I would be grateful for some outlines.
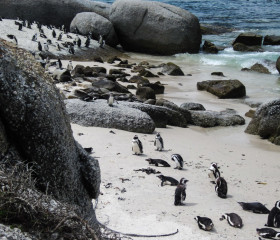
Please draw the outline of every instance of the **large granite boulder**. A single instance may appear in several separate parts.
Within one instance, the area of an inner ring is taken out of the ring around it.
[[[241,98],[246,96],[246,90],[244,85],[238,80],[209,80],[207,81],[198,82],[197,85],[197,89],[200,90],[205,90],[215,95],[219,98],[223,99],[230,98]]]
[[[143,133],[152,133],[155,128],[155,123],[148,114],[139,110],[128,107],[124,105],[120,102],[112,107],[108,106],[107,101],[105,100],[97,100],[93,102],[86,102],[76,99],[65,100],[66,108],[72,122],[84,126],[94,126],[99,127],[114,128],[128,131],[132,132]]]
[[[227,110],[219,112],[207,110],[190,110],[191,116],[191,121],[190,123],[197,126],[205,127],[225,126],[244,125],[245,123],[245,119],[239,115],[237,115],[235,111],[230,109]]]
[[[276,62],[276,68],[280,74],[280,58],[279,56]]]
[[[263,45],[280,45],[280,36],[270,35],[266,35],[264,38]]]
[[[170,55],[183,52],[196,53],[199,51],[201,40],[200,24],[196,16],[187,11],[174,6],[159,2],[135,0],[117,0],[112,4],[110,15],[110,21],[113,23],[121,44],[125,50],[155,54],[166,55]]]
[[[260,35],[258,35],[254,33],[245,32],[247,33],[242,33],[238,35],[238,36],[234,41],[232,44],[233,45],[237,44],[235,43],[240,43],[244,44],[248,46],[261,46],[262,42],[262,38],[264,38]]]
[[[136,95],[139,100],[145,101],[149,99],[156,99],[155,92],[152,88],[148,87],[139,87],[136,92]]]
[[[267,139],[273,143],[277,145],[280,145],[280,99],[277,99],[263,104],[257,108],[253,118],[247,127],[245,131],[247,133],[251,134],[258,135],[263,138]]]
[[[22,49],[14,47],[10,44],[0,39],[0,122],[4,123],[0,125],[0,139],[1,144],[0,153],[1,161],[14,162],[20,161],[32,165],[33,172],[33,176],[36,180],[36,186],[38,190],[51,196],[58,200],[66,203],[72,205],[82,218],[85,218],[90,223],[96,223],[95,213],[92,204],[92,199],[97,198],[99,194],[100,178],[100,171],[98,161],[89,156],[73,137],[69,118],[66,111],[64,103],[58,90],[54,85],[53,81],[31,54]]]
[[[52,0],[44,1],[46,0],[35,0],[37,1],[23,0],[20,1],[16,0],[1,0],[0,16],[4,16],[7,18],[16,19],[17,17],[31,21],[38,21],[43,24],[48,25],[60,26],[65,25],[66,28],[69,28],[71,22],[77,13],[84,12],[95,12],[100,15],[104,17],[108,18],[108,14],[110,9],[110,4],[108,4],[96,1],[84,0],[83,1],[77,0],[66,0],[62,1]]]
[[[118,38],[116,34],[113,26],[111,22],[106,18],[100,15],[93,12],[82,12],[84,13],[79,13],[75,16],[70,25],[70,31],[75,33],[77,28],[81,35],[88,35],[90,32],[94,39],[98,40],[100,35],[102,35],[107,45],[114,47],[119,44]]]

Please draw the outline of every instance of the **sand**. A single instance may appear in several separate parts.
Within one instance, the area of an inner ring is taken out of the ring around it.
[[[212,78],[209,72],[196,72],[195,68],[183,68],[184,72],[188,70],[193,72],[192,76],[175,77],[165,76],[158,79],[150,79],[151,82],[160,80],[166,87],[165,94],[160,96],[179,104],[190,101],[202,103],[209,110],[223,110],[227,108],[233,108],[246,119],[246,124],[242,126],[206,128],[191,126],[187,128],[181,128],[169,126],[165,128],[157,128],[155,132],[160,132],[164,140],[165,148],[162,152],[155,151],[153,143],[156,134],[137,134],[144,145],[144,154],[140,156],[133,155],[131,148],[131,141],[135,133],[114,129],[91,127],[82,127],[78,125],[72,124],[73,133],[77,141],[85,147],[93,147],[92,156],[98,159],[100,164],[102,181],[101,186],[101,193],[98,199],[96,213],[100,222],[105,224],[110,228],[124,233],[145,234],[163,234],[175,232],[178,228],[178,234],[164,238],[169,239],[235,239],[244,240],[257,238],[256,228],[264,227],[268,215],[246,212],[239,206],[238,201],[249,202],[259,201],[271,209],[279,198],[279,159],[280,147],[258,137],[244,133],[250,119],[243,115],[251,108],[241,100],[221,100],[206,92],[197,92],[195,82]],[[134,170],[150,167],[145,159],[150,157],[163,159],[170,163],[170,168],[150,166],[165,175],[174,177],[178,180],[183,177],[188,178],[187,191],[187,197],[184,206],[174,206],[174,186],[160,186],[161,181],[153,174],[149,175]],[[228,183],[228,199],[222,199],[217,196],[213,185],[208,177],[208,168],[212,162],[217,162],[220,167],[221,173]],[[228,225],[226,221],[219,220],[222,214],[234,212],[240,215],[245,226],[241,229],[236,229]],[[213,220],[215,227],[213,232],[206,232],[199,229],[195,220],[195,216],[206,216]],[[173,153],[180,153],[186,163],[182,171],[174,169],[175,164],[171,159]],[[155,73],[158,69],[152,69]],[[121,179],[127,179],[123,183]],[[103,66],[111,67],[107,64]],[[139,239],[149,239],[144,237]],[[139,61],[143,60],[140,56]]]

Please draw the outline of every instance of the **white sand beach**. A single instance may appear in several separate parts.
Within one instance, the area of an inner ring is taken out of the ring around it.
[[[251,108],[241,100],[221,100],[206,92],[200,92],[196,90],[196,82],[211,79],[210,71],[204,69],[198,70],[194,67],[181,66],[185,74],[190,72],[192,76],[175,77],[165,76],[158,79],[150,79],[151,82],[160,80],[166,87],[164,95],[159,96],[174,102],[179,105],[184,102],[195,102],[202,103],[207,110],[224,110],[231,107],[247,120],[244,126],[204,128],[190,125],[187,129],[169,126],[165,128],[157,128],[155,132],[160,132],[164,140],[164,151],[160,152],[156,151],[153,142],[156,134],[137,134],[144,146],[144,154],[140,156],[133,155],[131,148],[131,141],[135,133],[120,130],[92,127],[84,127],[74,124],[72,126],[75,138],[84,147],[93,147],[92,156],[99,160],[102,178],[101,191],[98,201],[96,212],[100,222],[105,224],[110,228],[125,233],[142,234],[146,235],[171,233],[179,230],[178,234],[164,238],[169,239],[237,239],[241,240],[257,239],[256,228],[264,227],[267,220],[267,214],[256,214],[244,211],[237,202],[261,202],[271,209],[279,198],[279,158],[280,148],[257,136],[249,135],[243,132],[251,119],[243,115]],[[150,166],[165,175],[173,177],[179,180],[183,177],[188,178],[187,189],[187,197],[184,206],[174,206],[174,186],[160,186],[161,181],[153,174],[148,175],[143,172],[133,171],[135,170],[150,167],[145,159],[150,157],[163,159],[170,163],[170,168]],[[222,199],[217,196],[208,176],[208,168],[212,162],[217,162],[220,167],[221,173],[228,183],[228,199]],[[242,229],[236,229],[230,226],[226,221],[219,221],[222,214],[236,212],[243,220],[244,225]],[[213,220],[215,227],[213,232],[206,232],[199,229],[195,220],[195,216],[206,216]],[[175,164],[171,159],[172,153],[180,153],[186,163],[182,171],[174,169]],[[235,72],[229,72],[240,77],[263,77],[259,74]],[[249,94],[253,95],[256,102],[259,89],[248,89]],[[139,54],[138,62],[144,60]],[[128,59],[133,62],[138,59]]]

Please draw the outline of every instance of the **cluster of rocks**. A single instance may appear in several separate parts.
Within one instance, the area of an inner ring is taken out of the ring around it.
[[[106,44],[114,47],[120,43],[125,50],[165,55],[170,55],[183,52],[196,53],[199,51],[201,40],[200,24],[196,16],[187,11],[177,7],[163,3],[137,0],[133,1],[127,0],[121,0],[115,1],[112,5],[88,0],[81,1],[77,0],[71,0],[63,1],[51,0],[47,2],[40,0],[31,3],[27,0],[19,1],[14,0],[10,1],[4,1],[1,6],[0,15],[10,18],[16,19],[18,17],[32,21],[36,20],[43,24],[58,26],[64,25],[73,32],[91,36],[96,39],[101,35],[106,40]],[[21,11],[17,11],[20,7]]]

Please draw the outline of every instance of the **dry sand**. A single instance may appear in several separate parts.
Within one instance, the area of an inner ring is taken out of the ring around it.
[[[98,201],[96,212],[100,222],[115,230],[126,233],[147,234],[164,234],[174,232],[178,229],[179,233],[173,236],[165,237],[165,239],[237,239],[242,240],[257,239],[256,228],[264,227],[267,220],[267,215],[246,212],[239,206],[238,201],[250,202],[259,201],[271,209],[279,198],[279,169],[280,171],[279,160],[280,147],[273,144],[256,136],[245,134],[244,130],[251,119],[245,117],[247,125],[231,127],[204,128],[193,126],[186,128],[171,127],[155,129],[160,132],[164,140],[165,150],[161,152],[156,151],[153,142],[156,134],[137,134],[144,145],[144,154],[140,156],[133,155],[131,149],[131,141],[135,133],[120,130],[91,127],[83,127],[73,124],[72,127],[76,140],[85,147],[93,147],[92,156],[99,160],[102,178],[101,191]],[[196,73],[193,67],[193,76],[175,77],[164,76],[159,79],[149,79],[153,82],[159,80],[166,85],[166,94],[160,96],[179,104],[190,101],[202,103],[208,110],[223,110],[227,108],[234,108],[242,117],[251,108],[241,100],[220,100],[210,94],[196,91],[196,82],[209,79],[210,73]],[[175,187],[167,185],[162,187],[160,185],[161,181],[153,174],[149,175],[134,170],[150,167],[145,160],[147,157],[164,159],[171,164],[170,168],[150,166],[165,175],[179,179],[183,177],[188,178],[187,191],[187,197],[184,206],[174,206],[174,197]],[[208,169],[212,161],[219,164],[222,175],[228,183],[228,199],[222,199],[217,196],[213,185],[208,177]],[[230,227],[226,221],[219,220],[222,214],[234,212],[240,215],[244,222],[244,226],[241,230]],[[199,229],[194,219],[195,216],[206,216],[212,219],[216,229],[211,232],[205,232]],[[174,169],[175,163],[170,160],[173,153],[181,154],[185,162],[184,171]],[[122,183],[122,179],[129,179]],[[79,132],[85,134],[80,136]]]

